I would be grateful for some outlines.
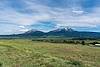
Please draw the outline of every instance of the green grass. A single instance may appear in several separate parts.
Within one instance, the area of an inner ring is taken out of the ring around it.
[[[17,39],[13,40],[0,40],[0,67],[100,67],[100,47],[83,46],[79,44],[80,45],[68,44],[64,44],[54,43],[40,42],[32,41],[28,39]]]

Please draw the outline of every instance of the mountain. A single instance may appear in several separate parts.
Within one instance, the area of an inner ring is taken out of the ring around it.
[[[22,34],[17,34],[21,36],[27,36],[25,37],[32,36],[42,36],[46,34],[44,32],[33,29],[31,30],[30,30]]]
[[[48,36],[65,36],[69,37],[73,36],[73,32],[75,35],[75,32],[78,32],[73,30],[74,29],[68,28],[60,28],[55,30],[54,30],[47,33]]]
[[[69,37],[82,38],[100,38],[100,32],[92,32],[80,31],[76,31],[71,28],[61,28],[59,29],[58,29],[51,31],[46,34],[49,36],[58,36],[65,37]]]
[[[26,37],[24,36],[29,37],[29,36],[32,37],[32,36],[39,37],[51,37],[49,36],[56,37],[54,36],[61,37],[66,37],[79,38],[100,38],[100,33],[98,32],[87,32],[83,31],[85,32],[80,31],[76,31],[71,28],[61,28],[57,29],[47,32],[46,33],[41,31],[35,30],[33,30],[33,29],[26,32],[22,34],[19,35]]]
[[[55,30],[49,32],[73,32],[74,30],[73,29],[68,27],[69,28],[59,28]]]
[[[21,34],[7,35],[5,35],[1,36],[3,35],[0,36],[1,38],[6,37],[4,38],[9,37],[15,37],[13,38],[18,37],[58,37],[71,38],[95,38],[95,39],[99,38],[100,40],[100,32],[92,32],[80,31],[76,31],[71,28],[58,28],[60,29],[56,29],[48,32],[44,32],[37,30],[35,30],[33,29]]]

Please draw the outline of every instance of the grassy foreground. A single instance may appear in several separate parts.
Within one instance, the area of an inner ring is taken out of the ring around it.
[[[94,47],[86,46],[71,44],[63,44],[55,43],[39,42],[33,41],[26,39],[16,39],[14,40],[0,40],[0,67],[100,67],[100,47]]]

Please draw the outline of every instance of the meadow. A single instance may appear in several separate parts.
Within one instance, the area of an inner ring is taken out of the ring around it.
[[[74,44],[60,43],[41,42],[39,41],[33,41],[30,39],[5,39],[7,40],[3,39],[0,39],[0,67],[100,67],[100,47],[90,46],[78,44]]]

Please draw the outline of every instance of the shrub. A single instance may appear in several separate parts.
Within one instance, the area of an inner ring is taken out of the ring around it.
[[[68,63],[76,67],[84,67],[83,63],[81,61],[71,60],[72,61]]]
[[[85,45],[85,41],[82,41],[82,45]]]

